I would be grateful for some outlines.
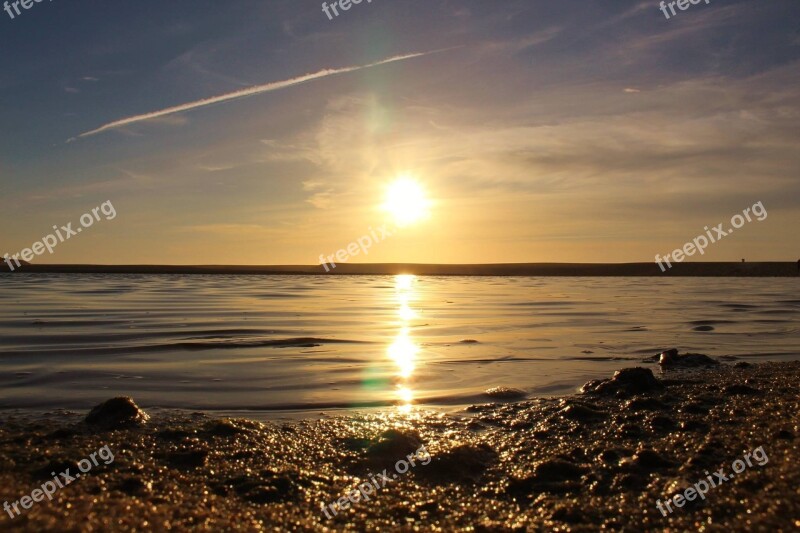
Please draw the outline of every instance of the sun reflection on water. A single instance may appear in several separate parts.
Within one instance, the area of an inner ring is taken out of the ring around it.
[[[416,276],[412,275],[397,275],[395,279],[395,298],[399,307],[397,313],[400,320],[400,329],[394,340],[387,348],[387,353],[390,360],[394,362],[397,368],[398,385],[396,391],[396,398],[399,403],[399,410],[404,413],[410,412],[413,406],[414,394],[410,384],[416,365],[416,361],[419,348],[412,338],[408,323],[411,319],[416,318],[417,314],[411,307],[411,303],[415,298],[414,287]]]
[[[415,366],[415,361],[418,348],[409,336],[407,328],[403,328],[394,341],[388,348],[388,353],[391,360],[394,361],[398,368],[397,375],[406,380],[412,376]]]

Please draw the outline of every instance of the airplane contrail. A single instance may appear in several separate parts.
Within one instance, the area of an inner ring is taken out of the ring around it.
[[[394,62],[423,56],[442,51],[446,49],[395,56],[379,61],[363,65],[347,67],[336,69],[327,69],[286,80],[259,85],[220,95],[163,109],[110,122],[95,129],[81,134],[66,141],[71,142],[81,138],[92,136],[108,130],[147,120],[207,106],[232,100],[281,89],[314,80],[333,75],[341,74]]]

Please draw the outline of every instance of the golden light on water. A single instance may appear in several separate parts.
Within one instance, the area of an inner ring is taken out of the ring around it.
[[[418,348],[414,342],[410,338],[407,330],[405,327],[397,337],[393,343],[389,346],[388,351],[389,357],[394,361],[398,368],[398,375],[405,379],[410,378],[415,368],[415,361]]]
[[[399,408],[401,412],[408,413],[412,408],[414,396],[410,383],[416,366],[416,361],[419,347],[412,338],[408,322],[417,315],[410,305],[414,298],[413,286],[416,280],[414,275],[397,275],[395,279],[395,297],[399,306],[398,311],[400,322],[400,329],[396,337],[387,349],[387,354],[390,360],[394,362],[399,383],[396,390],[396,398],[400,403]]]
[[[411,308],[410,303],[413,294],[410,289],[415,278],[413,275],[398,275],[396,278],[396,286],[395,290],[396,294],[396,299],[399,305],[398,314],[402,322],[407,322],[409,321],[417,316],[416,312]]]
[[[413,391],[406,387],[399,387],[398,390],[398,396],[403,403],[410,406],[413,401]]]
[[[404,294],[408,297],[408,292],[411,288],[416,276],[408,274],[403,274],[395,276],[395,289],[396,293],[400,294]]]
[[[410,306],[406,303],[401,303],[401,307],[398,310],[398,314],[403,321],[409,321],[417,316],[414,310],[410,308]]]
[[[407,176],[402,176],[390,184],[387,191],[383,208],[392,215],[397,225],[404,226],[421,220],[427,217],[430,207],[430,203],[422,186],[415,180]]]

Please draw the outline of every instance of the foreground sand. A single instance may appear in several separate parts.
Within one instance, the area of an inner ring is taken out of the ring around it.
[[[78,470],[77,462],[108,444],[115,461],[103,464],[13,520],[3,513],[0,528],[31,531],[162,530],[282,530],[367,529],[517,531],[562,530],[595,531],[602,527],[617,530],[791,531],[800,528],[800,386],[800,363],[768,363],[744,368],[729,366],[666,372],[657,383],[635,374],[592,387],[598,392],[518,403],[474,406],[459,416],[432,414],[359,416],[284,424],[265,424],[244,420],[218,420],[201,414],[154,417],[137,427],[105,430],[82,422],[85,414],[53,413],[41,418],[0,415],[0,501],[16,501],[51,478],[49,471]],[[705,501],[695,500],[664,517],[655,505],[721,468],[729,475],[733,461],[762,446],[769,462],[753,465],[708,492]],[[320,509],[387,468],[392,477],[395,462],[424,445],[431,456],[371,495],[328,519]]]

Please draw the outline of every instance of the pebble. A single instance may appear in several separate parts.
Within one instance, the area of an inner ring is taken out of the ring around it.
[[[607,415],[605,412],[579,404],[572,404],[564,408],[559,414],[563,417],[572,420],[585,422],[594,421],[605,419]]]
[[[719,365],[719,362],[703,354],[696,354],[690,353],[679,355],[675,349],[660,353],[659,361],[659,365],[664,368],[693,367],[707,367]]]
[[[761,394],[761,391],[747,385],[740,384],[736,384],[725,387],[723,391],[726,395],[754,395]]]
[[[432,458],[429,464],[414,471],[430,480],[434,481],[438,484],[445,484],[455,482],[478,482],[489,466],[497,460],[498,454],[487,444],[472,445],[464,444]]]
[[[644,470],[651,471],[669,468],[675,466],[675,462],[669,459],[664,455],[650,449],[643,449],[634,455],[632,463],[636,466]]]
[[[596,393],[602,395],[631,395],[659,391],[664,388],[663,384],[654,376],[651,370],[640,367],[618,370],[611,379],[603,380],[594,380],[589,382],[582,387],[581,391],[585,393]]]
[[[483,393],[493,399],[510,400],[516,400],[523,399],[528,396],[526,392],[518,389],[510,388],[500,386],[502,387],[494,387],[487,390]]]
[[[86,423],[91,426],[95,426],[107,429],[116,429],[144,424],[150,418],[147,414],[137,406],[133,399],[129,397],[117,397],[106,401],[92,409],[85,419]]]
[[[417,432],[411,431],[403,431],[391,429],[381,434],[378,440],[369,446],[366,451],[368,457],[375,461],[383,463],[388,462],[392,463],[416,451],[422,444],[420,436]]]

